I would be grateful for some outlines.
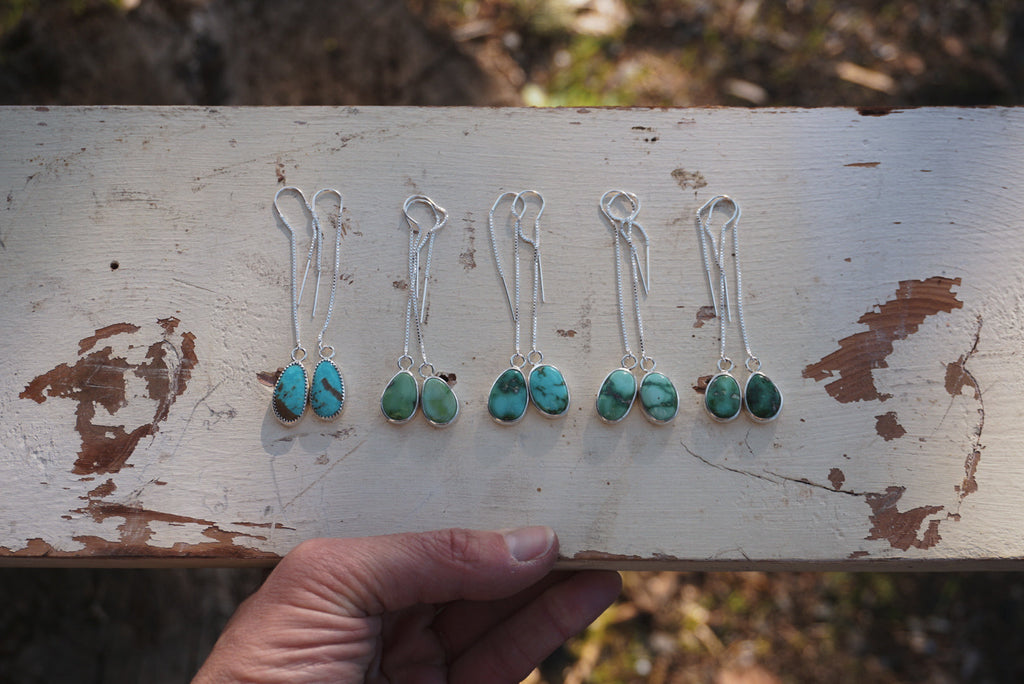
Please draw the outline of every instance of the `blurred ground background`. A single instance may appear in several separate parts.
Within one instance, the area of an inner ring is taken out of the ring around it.
[[[250,0],[0,0],[0,104],[120,104],[285,105],[342,104],[805,106],[1019,105],[1024,101],[1024,3],[994,0],[846,1],[806,0]],[[1018,574],[676,573],[626,573],[622,599],[585,634],[566,645],[529,678],[534,684],[621,682],[747,684],[790,682],[1024,682],[1024,577]],[[0,574],[0,682],[188,682],[238,602],[254,590],[266,575],[264,570],[2,570]]]

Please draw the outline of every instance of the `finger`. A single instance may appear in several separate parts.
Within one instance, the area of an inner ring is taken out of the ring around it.
[[[531,603],[495,627],[452,664],[450,671],[451,682],[519,682],[548,655],[571,636],[582,630],[602,613],[615,599],[621,588],[621,578],[617,573],[604,571],[582,571],[549,588]]]
[[[302,543],[284,558],[261,590],[267,600],[289,602],[297,600],[334,603],[340,614],[359,617],[403,609],[421,603],[444,603],[465,599],[486,601],[510,596],[538,581],[549,572],[557,557],[557,537],[549,527],[528,527],[503,533],[454,529],[422,533],[351,539],[317,539]]]
[[[433,621],[432,628],[444,645],[449,661],[455,661],[467,647],[479,640],[482,635],[535,599],[554,585],[564,581],[572,572],[552,572],[536,583],[510,597],[487,602],[473,601],[459,601],[446,605]]]

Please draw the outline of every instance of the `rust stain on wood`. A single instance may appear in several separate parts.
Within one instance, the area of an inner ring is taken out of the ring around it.
[[[898,421],[898,417],[896,411],[890,411],[882,415],[876,416],[876,433],[886,441],[891,441],[902,437],[906,434],[906,430]]]
[[[693,327],[696,328],[702,328],[707,321],[712,320],[716,318],[715,307],[712,305],[705,305],[697,308],[695,321]]]
[[[577,335],[577,331],[570,329],[556,329],[556,334],[564,338],[572,338]]]
[[[882,162],[865,162],[849,163],[844,165],[845,167],[868,168],[877,168]]]
[[[49,397],[67,398],[77,402],[75,429],[81,437],[82,445],[72,469],[74,474],[91,475],[118,472],[127,462],[142,438],[153,435],[159,430],[159,423],[167,418],[170,408],[185,391],[193,369],[198,363],[195,347],[195,336],[190,332],[182,332],[178,340],[170,341],[171,333],[180,321],[171,317],[158,321],[165,332],[163,338],[149,345],[144,362],[132,364],[125,357],[115,355],[112,345],[90,352],[98,341],[121,335],[133,335],[142,328],[123,322],[99,329],[79,342],[79,357],[73,365],[62,364],[33,379],[20,394],[20,398],[42,403]],[[129,371],[144,380],[148,398],[157,401],[151,421],[128,430],[124,425],[97,424],[97,406],[101,406],[110,414],[115,414],[128,404],[127,381]],[[169,350],[175,355],[173,364],[168,364],[167,357]]]
[[[692,386],[695,392],[702,394],[706,392],[707,386],[713,376],[711,375],[706,375],[698,377],[696,384]]]
[[[941,539],[938,529],[940,520],[932,519],[923,533],[919,536],[920,529],[926,518],[943,510],[943,506],[921,506],[901,513],[896,506],[907,488],[900,486],[891,486],[886,489],[885,493],[867,493],[864,498],[873,512],[869,519],[872,524],[867,540],[886,540],[894,548],[905,551],[912,547],[920,549],[927,549],[936,545]]]
[[[869,329],[839,340],[839,349],[805,368],[802,374],[804,378],[821,381],[839,374],[839,378],[825,385],[826,391],[840,403],[875,400],[882,401],[889,399],[892,395],[880,393],[875,384],[873,373],[875,369],[888,367],[886,359],[893,351],[895,341],[904,340],[916,332],[927,317],[942,312],[948,313],[964,305],[951,288],[961,285],[961,279],[935,276],[924,280],[901,281],[894,298],[861,316],[857,323],[866,324]]]
[[[645,560],[642,556],[637,555],[615,554],[593,550],[584,550],[574,554],[571,560],[599,560],[603,561],[638,560]]]

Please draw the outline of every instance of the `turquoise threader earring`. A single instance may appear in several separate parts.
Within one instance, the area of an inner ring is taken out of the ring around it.
[[[704,408],[715,421],[725,422],[734,419],[745,406],[752,421],[764,423],[772,421],[780,414],[783,402],[782,394],[777,385],[761,371],[761,362],[751,349],[743,313],[742,282],[738,244],[738,223],[742,213],[739,204],[729,196],[719,195],[709,200],[697,211],[696,226],[700,238],[703,261],[716,314],[720,322],[720,356],[717,366],[718,372],[709,380],[704,397]],[[726,318],[731,322],[732,310],[729,300],[727,271],[725,267],[727,234],[730,230],[733,237],[733,255],[736,278],[736,307],[742,341],[747,355],[745,366],[750,374],[744,384],[742,394],[738,383],[731,373],[734,365],[725,352]],[[716,208],[723,203],[733,206],[733,212],[722,225],[717,241],[711,227],[712,217]],[[717,270],[718,278],[717,289],[714,283],[713,270]]]

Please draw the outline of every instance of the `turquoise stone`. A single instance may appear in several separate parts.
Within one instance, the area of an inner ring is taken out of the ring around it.
[[[529,387],[530,397],[536,407],[544,416],[552,418],[561,416],[568,410],[569,400],[569,391],[563,376],[559,370],[553,366],[546,364],[534,367],[531,371],[529,378]]]
[[[775,383],[762,373],[756,372],[748,377],[744,389],[744,402],[753,420],[760,422],[768,422],[777,417],[781,410],[782,404],[782,395]]]
[[[423,413],[428,422],[437,427],[444,427],[452,423],[458,415],[459,409],[458,401],[455,394],[445,381],[438,377],[429,377],[424,381],[422,390],[421,403]]]
[[[636,379],[632,372],[624,368],[620,368],[612,371],[606,376],[600,388],[596,401],[596,410],[601,419],[609,423],[616,423],[622,420],[629,412],[636,396],[637,388]]]
[[[527,409],[529,396],[526,377],[520,368],[508,368],[494,382],[490,391],[487,404],[488,412],[495,421],[504,424],[509,424],[517,422],[524,416]]]
[[[742,402],[738,382],[729,373],[719,373],[712,377],[707,386],[704,399],[705,407],[712,418],[721,421],[730,421],[738,415],[742,406]]]
[[[331,360],[323,359],[316,366],[310,388],[309,401],[315,415],[324,420],[334,419],[342,411],[345,395],[344,384],[340,372],[335,364]]]
[[[275,414],[280,421],[287,425],[291,425],[299,421],[303,416],[307,402],[308,390],[306,369],[300,364],[294,361],[283,370],[275,386],[273,395],[272,406]]]
[[[646,417],[653,422],[659,424],[666,423],[674,419],[678,412],[679,404],[677,390],[666,375],[656,372],[650,372],[645,375],[640,383],[639,396]]]
[[[412,373],[407,370],[401,370],[391,379],[381,396],[380,405],[382,413],[388,421],[399,424],[406,422],[412,418],[418,405],[418,388],[416,380]]]

